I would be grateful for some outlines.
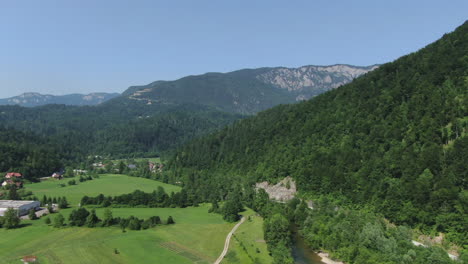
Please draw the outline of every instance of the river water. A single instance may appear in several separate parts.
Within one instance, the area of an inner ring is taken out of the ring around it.
[[[298,234],[297,230],[293,229],[293,238],[292,253],[295,263],[296,264],[325,264],[321,261],[321,257],[308,247],[303,238]]]

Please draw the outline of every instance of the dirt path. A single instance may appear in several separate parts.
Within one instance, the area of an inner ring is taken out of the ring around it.
[[[241,224],[245,221],[245,217],[242,217],[239,223],[236,224],[226,238],[224,247],[223,251],[216,261],[215,260],[214,264],[218,264],[221,263],[221,262],[227,253],[227,252],[229,248],[230,240],[235,231],[236,231]]]

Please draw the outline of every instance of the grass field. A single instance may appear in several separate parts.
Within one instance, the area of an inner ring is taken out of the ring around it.
[[[228,253],[222,263],[227,264],[241,263],[244,264],[266,264],[274,262],[267,250],[267,246],[263,238],[263,219],[250,209],[242,213],[247,220],[241,225],[232,238]]]
[[[220,215],[207,213],[209,206],[204,205],[194,208],[120,208],[112,209],[114,216],[126,217],[132,215],[142,218],[158,215],[164,220],[171,214],[177,224],[168,226],[159,226],[147,230],[122,232],[118,227],[104,228],[66,227],[58,229],[45,225],[43,220],[29,221],[22,221],[29,226],[13,230],[0,229],[0,263],[19,263],[19,258],[25,255],[34,255],[38,257],[41,263],[165,263],[212,263],[222,250],[225,237],[233,225],[223,221]],[[67,209],[60,212],[66,217],[72,209]],[[103,209],[97,209],[98,216],[102,216]],[[120,254],[114,254],[114,249],[118,250]]]
[[[226,223],[220,215],[207,213],[209,205],[201,205],[200,207],[178,208],[112,208],[113,217],[127,217],[132,215],[142,219],[157,215],[164,221],[171,215],[177,224],[168,226],[164,225],[146,230],[122,232],[118,227],[103,228],[65,227],[59,229],[46,225],[43,219],[32,221],[27,220],[22,221],[23,227],[12,230],[0,229],[0,263],[18,263],[21,257],[27,255],[36,255],[41,263],[169,263],[211,263],[215,260],[222,250],[225,238],[234,224]],[[93,196],[100,194],[113,195],[128,193],[138,189],[149,192],[162,185],[168,193],[175,191],[180,191],[180,187],[142,178],[130,177],[126,175],[105,174],[94,180],[83,182],[73,186],[60,187],[61,183],[67,183],[71,178],[59,181],[51,179],[38,183],[26,185],[26,189],[32,191],[34,195],[40,198],[44,195],[55,197],[66,196],[72,207],[59,211],[66,219],[84,195]],[[103,217],[104,208],[96,208],[99,218]],[[58,214],[53,214],[49,216],[52,220]],[[120,254],[114,253],[115,248]]]
[[[76,206],[84,195],[91,196],[95,196],[99,194],[110,195],[116,195],[128,193],[138,189],[147,192],[151,192],[159,186],[162,186],[168,194],[179,191],[180,187],[143,178],[134,177],[130,177],[126,175],[114,174],[102,174],[99,178],[84,182],[79,182],[78,177],[74,178],[77,183],[77,185],[70,186],[66,183],[73,178],[68,178],[60,180],[51,179],[37,183],[29,184],[25,186],[26,190],[32,191],[34,195],[40,199],[45,195],[54,197],[65,196],[70,204],[71,206]],[[60,187],[60,184],[66,184],[66,187]]]

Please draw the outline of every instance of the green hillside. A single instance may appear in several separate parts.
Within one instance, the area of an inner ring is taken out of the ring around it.
[[[467,244],[468,208],[467,178],[468,166],[468,21],[462,26],[421,50],[384,65],[349,84],[300,104],[279,106],[237,123],[215,134],[196,140],[184,147],[171,159],[170,166],[174,174],[192,185],[207,197],[222,196],[231,185],[240,180],[252,183],[264,180],[276,181],[290,175],[298,182],[299,190],[304,193],[342,197],[348,202],[372,208],[393,222],[447,233],[450,239],[461,244]],[[184,175],[192,175],[187,180]]]
[[[0,173],[7,172],[21,172],[26,178],[31,179],[38,177],[50,176],[55,171],[63,167],[63,163],[58,152],[58,146],[54,144],[48,144],[46,139],[32,135],[29,135],[20,131],[12,129],[7,129],[0,126]],[[0,181],[3,182],[3,173],[0,177]]]
[[[49,105],[32,108],[27,108],[16,106],[0,106],[0,122],[6,127],[34,134],[59,147],[63,159],[81,161],[87,156],[96,154],[127,157],[131,156],[138,157],[149,155],[155,155],[178,146],[192,138],[211,132],[228,124],[242,117],[242,116],[217,111],[205,106],[189,104],[177,105],[150,105],[135,101],[125,102],[117,100],[110,104],[103,104],[96,106],[85,106],[81,107],[60,105]]]

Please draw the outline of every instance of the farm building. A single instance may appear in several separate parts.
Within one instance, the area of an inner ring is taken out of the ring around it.
[[[29,210],[32,209],[36,209],[41,206],[39,201],[30,201],[10,200],[0,200],[0,216],[3,216],[5,212],[8,208],[12,208],[17,211],[19,216],[27,215]]]
[[[19,178],[18,179],[23,177],[21,173],[13,172],[8,172],[4,177],[7,179]]]

